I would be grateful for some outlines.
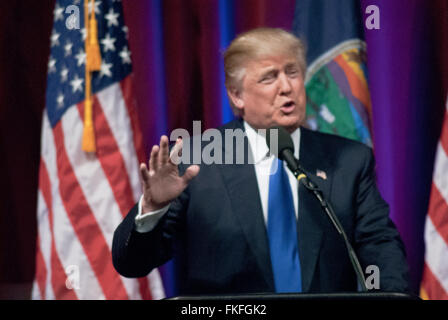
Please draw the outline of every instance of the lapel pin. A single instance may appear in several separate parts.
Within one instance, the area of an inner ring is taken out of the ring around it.
[[[316,176],[317,176],[323,179],[324,180],[328,179],[327,178],[327,176],[325,172],[321,170],[317,170],[316,172]]]

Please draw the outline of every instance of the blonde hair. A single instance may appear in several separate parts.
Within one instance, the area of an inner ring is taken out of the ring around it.
[[[245,67],[248,61],[262,57],[283,54],[296,56],[298,62],[303,76],[305,75],[306,69],[306,50],[302,41],[297,37],[291,33],[279,28],[256,28],[238,35],[231,43],[224,53],[224,61],[225,83],[227,90],[236,90],[240,91],[242,88],[242,83],[245,73]],[[235,107],[230,98],[230,103],[235,114],[239,115],[239,110]]]

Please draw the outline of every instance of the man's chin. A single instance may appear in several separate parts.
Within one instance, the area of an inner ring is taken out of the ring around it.
[[[302,121],[300,117],[294,116],[296,117],[286,117],[277,122],[277,124],[275,124],[284,128],[290,132],[292,132],[297,129],[300,125]]]

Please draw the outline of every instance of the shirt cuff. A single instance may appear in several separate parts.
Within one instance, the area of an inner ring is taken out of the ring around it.
[[[135,219],[135,228],[137,232],[141,233],[145,233],[153,230],[155,226],[156,226],[158,222],[169,209],[170,204],[158,210],[146,213],[142,213],[142,202],[143,196],[141,196],[138,205],[138,213]]]

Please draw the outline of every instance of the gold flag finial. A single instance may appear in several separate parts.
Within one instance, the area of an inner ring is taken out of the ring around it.
[[[92,13],[90,13],[90,17],[88,21],[88,29],[86,42],[87,66],[89,71],[99,71],[101,67],[101,56],[100,49],[98,41],[98,29],[96,17],[95,15],[94,0],[91,0]]]
[[[86,152],[96,152],[95,135],[93,121],[93,107],[91,95],[91,72],[100,70],[101,60],[100,49],[98,43],[97,23],[94,8],[94,0],[91,1],[92,12],[89,19],[89,10],[88,6],[89,0],[84,0],[84,22],[86,31],[85,48],[86,57],[85,72],[85,93],[84,116],[84,124],[82,146],[82,150]]]

